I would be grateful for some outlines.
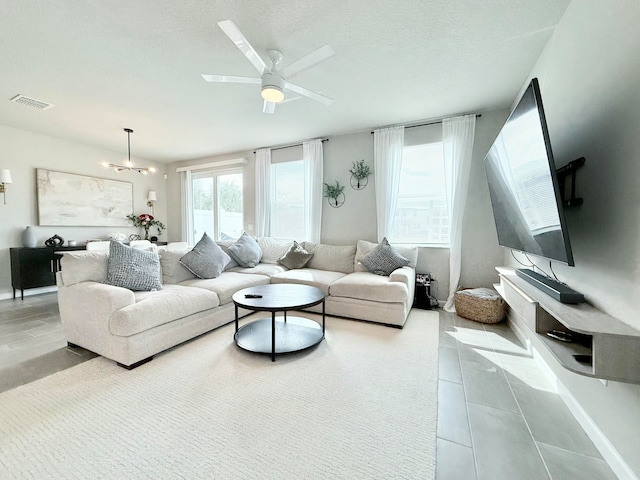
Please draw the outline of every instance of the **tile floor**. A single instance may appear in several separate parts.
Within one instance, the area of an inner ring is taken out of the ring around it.
[[[529,480],[608,480],[617,478],[563,402],[542,370],[507,324],[485,325],[463,319],[454,314],[440,312],[439,391],[437,447],[437,480]]]
[[[566,407],[542,371],[506,324],[484,325],[440,311],[439,394],[437,445],[437,480],[608,480],[617,478]],[[93,358],[95,354],[80,348],[67,348],[62,331],[55,293],[27,296],[24,300],[0,300],[0,392],[35,380]]]
[[[26,296],[23,301],[19,299],[0,300],[0,392],[22,385],[83,362],[97,355],[80,348],[68,348],[61,326],[56,292],[38,295]]]

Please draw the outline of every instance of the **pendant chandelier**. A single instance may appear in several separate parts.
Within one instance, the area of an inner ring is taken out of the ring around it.
[[[133,130],[129,128],[124,128],[124,131],[127,132],[128,144],[128,159],[123,165],[119,165],[106,162],[102,164],[105,168],[113,168],[115,172],[131,171],[135,171],[143,175],[147,175],[149,173],[153,173],[157,170],[153,167],[143,168],[139,167],[135,167],[131,160],[130,145],[130,134],[133,133]]]

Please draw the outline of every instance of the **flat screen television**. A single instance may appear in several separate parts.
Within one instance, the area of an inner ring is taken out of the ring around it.
[[[499,244],[518,251],[574,266],[574,262],[564,215],[562,201],[538,81],[535,77],[530,83],[504,125],[485,158],[485,167]],[[517,271],[519,275],[524,278],[523,272],[528,274],[532,271]]]

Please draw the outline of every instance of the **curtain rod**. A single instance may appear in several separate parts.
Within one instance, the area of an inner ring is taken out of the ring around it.
[[[269,148],[271,151],[276,150],[293,147],[298,146],[302,146],[304,142],[299,142],[301,143],[290,144],[273,147],[261,147],[264,148]],[[330,141],[328,140],[330,139],[326,138],[321,140],[322,143]],[[255,154],[257,150],[254,150],[253,153]]]
[[[438,124],[442,123],[444,119],[437,119],[439,120],[426,121],[422,123],[416,124],[405,125],[405,129],[417,127],[419,127],[431,125]],[[478,118],[482,116],[481,114],[475,114],[476,118]],[[374,131],[371,131],[370,134],[374,134]],[[396,126],[402,126],[400,125],[393,125]],[[387,127],[380,127],[383,128],[389,128]],[[448,117],[451,118],[453,117]]]

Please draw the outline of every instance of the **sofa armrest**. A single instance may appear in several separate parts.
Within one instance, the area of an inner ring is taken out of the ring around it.
[[[393,271],[389,276],[389,281],[394,282],[401,282],[409,287],[413,284],[415,284],[415,269],[408,266],[404,266]]]
[[[398,282],[404,283],[407,287],[408,290],[407,305],[408,310],[414,302],[415,288],[415,268],[409,266],[405,266],[395,270],[391,273],[389,277],[389,281]]]
[[[93,342],[99,339],[102,341],[109,332],[109,320],[113,312],[135,303],[135,297],[133,292],[127,289],[92,281],[87,281],[68,286],[58,287],[58,301],[61,320],[68,341],[79,345],[99,353]]]

